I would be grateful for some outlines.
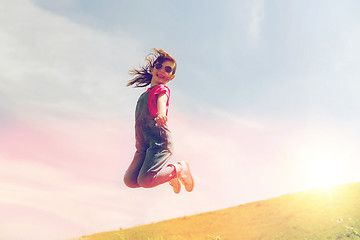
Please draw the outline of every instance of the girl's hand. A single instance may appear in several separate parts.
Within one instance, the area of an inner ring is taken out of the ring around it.
[[[158,126],[164,125],[167,123],[168,119],[166,113],[166,105],[168,98],[166,94],[162,94],[158,96],[157,105],[158,111],[158,115],[155,119],[157,127]]]
[[[155,118],[156,124],[157,126],[161,126],[166,124],[168,120],[167,116],[165,115],[159,115]]]

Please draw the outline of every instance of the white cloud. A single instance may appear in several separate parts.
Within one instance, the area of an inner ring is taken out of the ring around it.
[[[59,239],[79,236],[111,228],[119,228],[118,224],[125,223],[136,224],[126,217],[126,215],[120,213],[126,211],[127,206],[122,199],[127,199],[126,195],[126,191],[119,191],[119,186],[109,184],[105,185],[98,182],[81,179],[77,176],[65,171],[32,161],[21,161],[7,160],[2,158],[2,173],[8,174],[1,174],[1,180],[0,189],[2,197],[0,201],[0,208],[6,208],[2,211],[1,222],[6,219],[6,224],[2,224],[1,238],[5,232],[14,238],[23,239],[33,238],[46,240],[53,239]],[[17,211],[9,211],[14,208]],[[10,172],[12,176],[7,176]]]
[[[261,23],[264,17],[264,4],[262,0],[255,0],[253,3],[252,9],[251,12],[251,19],[249,25],[249,31],[250,35],[254,41],[255,41],[259,40],[261,31]]]
[[[18,0],[14,1],[1,2],[2,13],[0,17],[0,80],[2,105],[11,105],[22,108],[29,108],[33,110],[82,112],[91,111],[113,112],[119,111],[119,105],[127,103],[124,93],[126,81],[128,77],[127,72],[142,56],[139,52],[139,42],[124,33],[115,36],[102,32],[93,30],[72,22],[68,19],[43,10],[33,5],[28,0]]]
[[[238,52],[243,54],[248,52],[250,48],[251,50],[249,53],[253,54],[253,47],[257,45],[255,44],[260,38],[262,26],[262,22],[265,15],[264,4],[262,0],[249,0],[245,1],[233,1],[225,2],[227,5],[227,11],[225,17],[225,26],[224,26],[226,34],[223,40],[227,46],[223,46],[231,49],[231,53]]]
[[[73,6],[79,1],[77,0],[68,0],[56,1],[38,0],[30,0],[33,2],[37,4],[45,7],[49,7],[59,9],[60,7],[60,9]]]

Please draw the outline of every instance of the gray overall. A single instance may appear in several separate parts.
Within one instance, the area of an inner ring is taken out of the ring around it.
[[[155,118],[150,115],[148,102],[149,90],[140,96],[137,103],[135,114],[135,127],[136,151],[132,162],[126,172],[124,177],[124,181],[127,186],[133,188],[141,187],[148,188],[154,187],[161,184],[169,181],[176,176],[173,166],[169,166],[168,162],[172,153],[172,146],[170,136],[170,132],[166,125],[160,126],[156,126]]]

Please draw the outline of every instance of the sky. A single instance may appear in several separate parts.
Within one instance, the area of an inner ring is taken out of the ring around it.
[[[9,240],[30,239],[47,240],[72,238],[104,231],[110,231],[229,207],[321,187],[354,182],[359,182],[360,154],[360,68],[360,29],[359,2],[355,0],[290,1],[280,0],[270,2],[261,0],[189,1],[168,1],[68,0],[58,1],[36,0],[0,0],[0,238]],[[137,99],[144,90],[126,87],[129,69],[142,65],[152,48],[164,49],[176,58],[178,65],[175,79],[167,85],[171,88],[169,123],[175,146],[173,161],[188,160],[195,179],[195,190],[190,193],[183,191],[176,196],[167,183],[152,189],[128,189],[123,182],[123,176],[134,155],[134,112]]]

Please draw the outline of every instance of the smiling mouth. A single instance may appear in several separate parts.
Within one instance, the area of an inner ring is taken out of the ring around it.
[[[164,80],[167,76],[164,74],[158,73],[157,76],[159,78],[163,78]]]

